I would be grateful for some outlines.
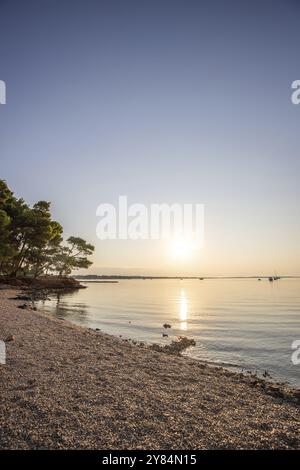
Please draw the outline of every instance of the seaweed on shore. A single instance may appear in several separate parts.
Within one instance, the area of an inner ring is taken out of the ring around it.
[[[162,352],[170,354],[180,355],[180,353],[186,349],[191,346],[195,346],[196,344],[195,340],[191,338],[183,337],[185,336],[180,336],[177,340],[173,340],[170,344],[162,346],[156,343],[155,343],[150,346],[150,349],[154,350],[158,352]]]

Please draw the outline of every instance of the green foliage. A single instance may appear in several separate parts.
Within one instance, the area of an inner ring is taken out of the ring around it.
[[[81,268],[86,269],[93,263],[86,257],[92,255],[94,249],[93,245],[87,243],[86,241],[79,237],[69,237],[67,240],[68,246],[60,246],[54,258],[54,263],[56,271],[61,275],[67,275],[71,273],[75,269]]]
[[[88,268],[92,263],[87,257],[93,253],[94,247],[81,238],[77,237],[71,237],[67,240],[67,244],[63,244],[63,227],[57,222],[52,220],[50,210],[50,203],[46,201],[39,201],[31,207],[22,199],[17,199],[4,180],[0,180],[0,275],[16,276],[20,275],[31,275],[36,277],[46,273],[59,273],[59,275],[66,275],[78,268]]]

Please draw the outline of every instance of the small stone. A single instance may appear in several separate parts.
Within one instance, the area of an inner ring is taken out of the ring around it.
[[[10,342],[15,340],[15,336],[14,335],[10,335],[6,338],[5,342]]]

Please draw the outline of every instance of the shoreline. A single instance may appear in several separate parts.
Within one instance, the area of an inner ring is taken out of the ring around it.
[[[46,276],[44,277],[33,278],[31,277],[18,277],[14,278],[0,277],[0,288],[7,288],[29,290],[31,289],[35,291],[48,290],[60,290],[83,289],[87,287],[84,286],[77,280],[71,277]]]
[[[0,289],[0,339],[4,340],[11,336],[14,340],[6,342],[7,354],[7,365],[0,365],[1,382],[0,421],[0,449],[91,449],[225,449],[300,448],[299,390],[251,377],[184,356],[168,354],[103,333],[52,317],[44,312],[18,308],[21,300],[12,299],[20,289]]]
[[[120,335],[107,332],[101,328],[93,328],[85,324],[77,323],[62,317],[54,315],[54,317],[58,318],[63,321],[80,326],[85,329],[93,331],[101,332],[114,338],[131,343],[133,345],[141,345],[146,347],[144,348],[152,349],[163,353],[167,353],[171,345],[175,346],[170,354],[176,354],[176,344],[183,343],[181,347],[178,348],[179,354],[190,359],[210,367],[223,369],[230,372],[241,375],[247,379],[256,381],[263,387],[267,389],[270,386],[274,386],[280,389],[280,394],[284,393],[283,389],[299,394],[299,405],[300,403],[300,387],[292,383],[287,379],[278,376],[264,369],[260,370],[256,368],[254,369],[246,368],[237,363],[218,362],[218,361],[202,359],[192,354],[185,355],[184,352],[192,346],[193,339],[185,336],[177,336],[177,339],[170,339],[169,343],[165,344],[162,342],[141,340],[124,335]],[[41,300],[50,301],[53,294],[57,294],[61,289],[56,290],[54,289],[43,296],[34,298],[33,302]],[[119,281],[85,281],[88,283],[116,283]],[[51,312],[46,309],[41,308],[40,312],[52,316]],[[68,292],[69,288],[65,290]]]

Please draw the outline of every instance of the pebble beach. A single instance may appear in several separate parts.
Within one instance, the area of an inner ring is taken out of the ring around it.
[[[0,364],[0,449],[250,449],[300,449],[300,434],[299,391],[283,385],[267,383],[254,377],[249,377],[184,357],[126,341],[103,333],[75,325],[30,308],[19,308],[23,302],[14,298],[21,291],[4,287],[0,291],[0,340],[6,342],[6,364]]]

